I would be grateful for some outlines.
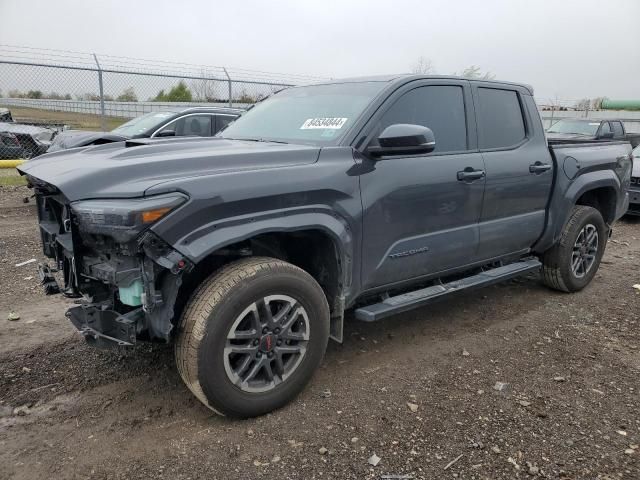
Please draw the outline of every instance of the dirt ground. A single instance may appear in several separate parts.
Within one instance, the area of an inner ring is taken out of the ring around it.
[[[617,224],[596,280],[582,292],[570,295],[547,290],[532,276],[482,290],[374,324],[348,321],[344,345],[330,345],[323,365],[301,396],[287,407],[258,419],[235,421],[215,416],[193,398],[176,373],[171,346],[141,344],[131,349],[97,350],[85,345],[64,316],[66,301],[41,294],[34,263],[18,268],[14,264],[41,256],[33,203],[23,204],[26,187],[0,187],[0,402],[0,479],[144,479],[155,478],[178,479],[317,479],[444,478],[477,479],[517,478],[640,479],[640,293],[631,286],[640,283],[640,220],[624,219]],[[7,321],[9,310],[21,315],[18,321]],[[374,454],[381,459],[375,468],[367,460]]]

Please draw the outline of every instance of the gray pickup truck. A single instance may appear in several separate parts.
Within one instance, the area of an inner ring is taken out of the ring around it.
[[[632,163],[629,142],[584,143],[549,145],[529,86],[510,83],[412,75],[355,79],[287,89],[260,103],[213,138],[143,139],[54,153],[20,167],[36,194],[44,253],[55,263],[39,267],[45,290],[81,299],[67,314],[79,331],[95,345],[129,345],[139,340],[174,342],[178,369],[187,386],[210,409],[236,418],[261,415],[285,404],[301,391],[321,362],[329,337],[341,342],[344,312],[351,309],[360,321],[375,321],[475,288],[540,270],[543,283],[554,289],[572,293],[586,286],[596,273],[614,222],[626,211]]]

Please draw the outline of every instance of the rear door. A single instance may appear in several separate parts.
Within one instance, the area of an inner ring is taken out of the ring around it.
[[[366,144],[376,144],[376,139],[383,129],[392,124],[416,124],[429,127],[435,134],[436,150],[429,154],[388,157],[377,161],[365,159],[365,171],[360,177],[363,206],[363,243],[362,276],[363,288],[369,289],[408,280],[465,265],[474,261],[478,242],[478,221],[480,216],[484,186],[484,164],[476,145],[472,100],[469,81],[429,81],[411,82],[392,94],[369,123]],[[458,172],[476,172],[467,176],[460,176]]]
[[[489,259],[529,249],[542,234],[545,224],[546,206],[551,190],[554,166],[544,137],[542,124],[533,99],[524,88],[490,83],[474,82],[473,88],[478,128],[478,141],[486,169],[486,180],[484,197],[479,226],[479,245],[478,256],[483,259]]]

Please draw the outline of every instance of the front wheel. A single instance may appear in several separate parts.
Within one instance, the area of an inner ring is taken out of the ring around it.
[[[305,271],[284,261],[265,257],[255,257],[237,261],[227,265],[203,282],[188,302],[181,320],[175,352],[178,369],[187,386],[207,406],[218,413],[235,417],[250,417],[267,413],[288,403],[303,389],[322,360],[329,337],[329,307],[323,291],[316,281]]]
[[[569,219],[562,232],[559,242],[543,254],[543,266],[542,273],[543,283],[551,288],[566,292],[573,292],[581,290],[590,283],[597,271],[606,246],[608,230],[600,212],[594,208],[587,206],[575,206]]]

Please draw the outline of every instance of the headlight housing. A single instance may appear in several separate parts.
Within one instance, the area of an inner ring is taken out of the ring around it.
[[[144,230],[187,201],[188,197],[180,193],[173,193],[145,198],[133,199],[119,199],[89,200],[74,202],[71,206],[78,227],[81,232],[110,236],[120,243],[125,243],[134,239]]]

